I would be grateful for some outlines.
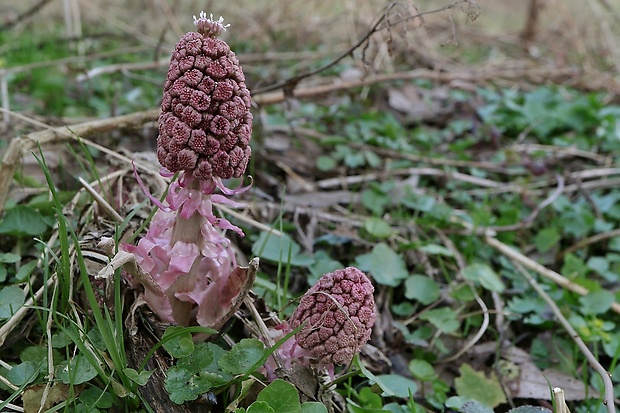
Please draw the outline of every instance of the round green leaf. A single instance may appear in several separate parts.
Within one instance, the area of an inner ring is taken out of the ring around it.
[[[66,384],[71,384],[75,385],[87,382],[97,376],[97,372],[96,370],[83,355],[79,354],[70,360],[62,362],[58,365],[56,373],[59,379],[63,381]]]
[[[5,319],[9,319],[24,303],[24,294],[22,290],[18,287],[13,285],[5,287],[0,291],[0,320]]]
[[[292,384],[280,379],[277,379],[271,383],[258,394],[257,401],[265,401],[275,412],[282,413],[300,413],[301,409],[299,395],[296,389]]]
[[[418,275],[414,275],[407,278],[405,282],[405,298],[412,300],[416,300],[425,305],[431,304],[438,299],[440,294],[438,284],[433,280],[426,276]]]
[[[306,402],[301,405],[301,413],[328,413],[328,411],[326,407],[323,403],[315,402]]]
[[[377,238],[381,239],[386,238],[392,235],[394,231],[390,225],[382,219],[377,217],[370,217],[364,220],[364,229],[371,235]]]
[[[263,356],[264,350],[264,345],[259,339],[243,339],[232,347],[219,361],[219,365],[223,371],[233,374],[244,374]]]
[[[579,297],[579,301],[581,305],[581,310],[583,314],[601,314],[606,312],[611,306],[614,303],[615,299],[613,292],[606,290],[598,290],[600,291],[591,292],[584,296]]]
[[[247,410],[247,413],[276,413],[276,412],[267,402],[263,401],[256,401],[250,405]]]
[[[21,386],[25,384],[29,383],[35,379],[38,374],[40,368],[41,362],[25,361],[15,366],[6,374],[6,378],[13,384],[17,386]]]
[[[417,392],[417,386],[415,382],[402,376],[395,374],[388,374],[376,376],[376,382],[384,392],[383,396],[388,396],[404,398],[408,398]]]
[[[409,362],[408,366],[410,371],[414,377],[422,381],[429,381],[433,380],[438,377],[432,365],[425,360],[421,359],[414,359]]]
[[[486,264],[480,263],[474,263],[463,269],[463,277],[471,281],[480,283],[481,286],[488,290],[498,292],[500,293],[504,291],[505,287],[503,282],[496,272],[491,267]]]

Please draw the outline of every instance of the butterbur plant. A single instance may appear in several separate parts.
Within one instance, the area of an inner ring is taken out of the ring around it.
[[[198,19],[194,16],[197,32],[186,33],[177,44],[172,54],[163,93],[157,143],[157,157],[162,166],[161,174],[169,178],[178,172],[178,179],[171,184],[164,204],[149,195],[158,207],[146,234],[137,245],[125,245],[120,248],[133,255],[138,266],[129,277],[131,284],[144,286],[144,299],[153,311],[165,322],[186,326],[195,322],[204,327],[219,328],[225,322],[233,307],[241,301],[237,298],[253,282],[254,272],[238,267],[230,241],[222,234],[222,230],[231,230],[243,237],[243,232],[224,218],[215,217],[213,203],[239,206],[226,197],[248,190],[249,186],[233,190],[226,187],[222,180],[243,177],[251,154],[249,143],[252,129],[251,99],[239,61],[226,42],[217,38],[226,28],[221,18],[217,21],[202,12]]]
[[[374,288],[367,276],[357,268],[349,267],[322,276],[317,283],[303,295],[297,308],[289,320],[272,331],[274,339],[278,339],[299,328],[296,334],[284,343],[277,351],[275,355],[284,369],[289,369],[295,363],[323,369],[333,376],[334,365],[345,365],[351,362],[353,358],[370,339],[375,318]],[[268,378],[273,380],[275,376],[274,368],[277,364],[275,359],[270,359],[265,365]]]

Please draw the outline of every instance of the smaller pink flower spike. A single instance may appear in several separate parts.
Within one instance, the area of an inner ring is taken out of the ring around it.
[[[302,325],[302,329],[295,336],[298,345],[312,353],[315,362],[322,365],[328,365],[333,363],[342,365],[350,363],[354,356],[370,338],[375,320],[375,304],[373,294],[374,288],[367,276],[357,268],[350,267],[325,274],[301,299],[298,307],[290,319],[291,328],[295,329]]]

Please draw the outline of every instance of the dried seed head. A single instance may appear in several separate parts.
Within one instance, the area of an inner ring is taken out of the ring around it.
[[[341,364],[348,364],[353,357],[370,338],[375,319],[374,288],[365,274],[357,268],[350,267],[331,273],[325,274],[301,299],[298,307],[291,317],[290,324],[293,330],[303,324],[302,328],[295,336],[298,344],[303,348],[311,351],[317,362],[325,365],[330,363]]]
[[[223,19],[215,20],[207,18],[203,11],[195,22],[199,32],[187,32],[177,44],[172,54],[164,89],[159,120],[159,132],[157,153],[160,164],[172,172],[186,171],[196,179],[208,180],[214,177],[225,179],[239,177],[245,172],[251,153],[249,142],[252,130],[251,97],[245,83],[245,77],[237,58],[226,43],[216,37],[229,26],[223,24]]]

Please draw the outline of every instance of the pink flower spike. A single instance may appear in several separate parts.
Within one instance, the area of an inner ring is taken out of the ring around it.
[[[298,307],[292,316],[290,322],[293,329],[303,326],[296,336],[296,340],[301,347],[311,351],[317,363],[326,366],[333,363],[342,365],[350,363],[354,355],[358,353],[370,338],[375,320],[374,288],[366,275],[358,269],[353,267],[350,267],[325,274],[301,299]]]
[[[137,181],[139,186],[142,190],[145,195],[153,202],[153,204],[163,211],[168,212],[172,210],[167,207],[158,199],[151,194],[146,186],[141,179],[138,173],[137,174],[137,169],[135,165],[135,161],[136,160],[132,159],[133,174]]]

